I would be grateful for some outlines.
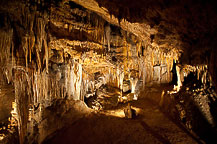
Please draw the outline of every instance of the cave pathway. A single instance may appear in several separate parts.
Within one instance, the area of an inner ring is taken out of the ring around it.
[[[137,101],[131,102],[132,108],[136,109],[138,113],[137,117],[133,119],[127,119],[120,116],[123,115],[123,110],[128,104],[120,104],[115,108],[111,110],[107,110],[92,114],[87,117],[85,117],[74,123],[62,129],[57,132],[49,139],[44,142],[49,143],[55,144],[59,143],[64,144],[71,144],[69,143],[78,144],[93,144],[111,143],[136,144],[156,144],[160,143],[167,144],[185,144],[204,143],[196,137],[193,133],[188,131],[178,122],[172,119],[158,104],[160,100],[162,91],[169,88],[168,86],[164,86],[160,85],[162,86],[148,87],[142,92]],[[113,115],[110,115],[112,110]],[[122,112],[122,114],[119,113]]]

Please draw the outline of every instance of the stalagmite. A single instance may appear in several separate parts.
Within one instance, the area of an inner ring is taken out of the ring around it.
[[[81,64],[78,64],[77,72],[77,76],[76,89],[76,95],[75,100],[80,100],[81,87],[82,77],[82,68]]]
[[[163,90],[161,94],[161,98],[159,104],[161,106],[163,106],[164,100],[165,91]]]
[[[74,64],[70,69],[70,74],[69,85],[68,89],[69,87],[68,94],[70,99],[72,99],[73,94],[74,96],[75,88],[75,82],[74,82],[76,78],[75,77],[74,68]]]
[[[123,90],[123,84],[124,76],[124,72],[122,70],[119,76],[120,80],[119,78],[120,82],[120,89]]]
[[[143,86],[145,86],[146,80],[146,68],[143,64]]]
[[[182,85],[180,74],[180,70],[179,66],[176,65],[177,79],[177,87],[175,88],[177,92],[178,91],[179,91]]]
[[[157,82],[159,84],[160,84],[161,76],[161,67],[157,65],[158,66],[154,66],[154,71],[152,72],[154,72],[153,76],[153,80]]]
[[[138,80],[138,78],[132,78],[130,79],[131,85],[131,93],[135,94],[134,95],[133,100],[137,100],[138,99],[138,95],[135,93],[136,87]]]
[[[20,143],[24,143],[24,139],[26,135],[27,137],[27,130],[29,110],[28,108],[30,100],[30,89],[31,87],[29,82],[29,78],[25,71],[20,71],[18,70],[15,76],[15,98],[17,107],[18,119],[19,134],[20,138]]]

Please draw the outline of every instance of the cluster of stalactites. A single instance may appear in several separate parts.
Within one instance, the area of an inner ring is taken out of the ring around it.
[[[122,91],[123,87],[124,81],[129,81],[130,83],[132,93],[136,93],[136,86],[138,86],[138,83],[142,82],[144,86],[150,83],[156,83],[158,84],[171,82],[172,78],[171,72],[173,64],[173,61],[178,59],[178,54],[174,52],[169,53],[165,53],[158,49],[153,49],[149,47],[144,50],[137,50],[132,51],[132,46],[131,49],[128,45],[129,48],[124,49],[128,52],[123,52],[129,54],[129,59],[125,59],[122,63],[117,61],[114,65],[105,59],[109,56],[102,57],[98,57],[96,53],[92,54],[89,52],[86,53],[84,58],[82,62],[83,62],[86,75],[87,73],[91,74],[98,72],[103,75],[101,79],[103,79],[101,83],[106,84],[110,84],[117,87]],[[95,89],[99,88],[98,84],[95,79],[88,78],[87,87],[91,87],[91,91],[95,91]],[[137,51],[137,53],[141,53],[143,51],[143,55],[136,56],[135,54],[130,54],[134,52]],[[141,49],[141,44],[139,44],[134,47],[136,49]],[[108,62],[105,65],[104,62]]]
[[[0,65],[3,72],[4,76],[6,76],[8,83],[12,81],[12,70],[14,63],[13,51],[14,47],[13,40],[13,29],[9,29],[8,31],[1,30],[0,33]],[[12,50],[12,54],[11,52]]]
[[[21,42],[23,50],[25,54],[25,59],[26,67],[28,67],[28,63],[32,61],[32,54],[35,53],[36,53],[36,61],[37,67],[39,70],[42,69],[42,64],[45,64],[46,66],[46,72],[48,72],[48,65],[49,57],[47,44],[47,40],[45,31],[45,27],[46,23],[45,23],[44,19],[40,18],[36,18],[36,22],[35,24],[36,30],[35,35],[33,31],[30,31],[30,34],[26,34],[26,35],[22,37],[22,42]],[[35,36],[36,35],[36,38]]]
[[[83,99],[81,94],[82,94],[84,80],[82,77],[82,65],[76,62],[75,62],[68,64],[64,64],[60,66],[53,64],[54,66],[49,70],[51,70],[48,75],[45,70],[42,72],[35,71],[32,83],[33,85],[33,99],[34,105],[37,105],[38,103],[42,103],[46,106],[50,104],[50,102],[54,99],[66,98],[70,99],[79,100]]]
[[[89,78],[85,78],[89,80],[85,82],[88,84],[86,86],[91,89],[92,92],[99,88],[102,84],[107,84],[118,87],[122,92],[123,89],[124,81],[128,81],[130,82],[130,86],[131,92],[135,94],[134,97],[135,101],[137,98],[136,91],[138,85],[142,86],[138,83],[142,82],[144,87],[146,84],[153,83],[157,83],[157,84],[170,82],[172,79],[171,72],[173,64],[174,59],[176,59],[177,54],[172,55],[167,55],[164,53],[158,50],[149,49],[149,50],[145,51],[146,55],[142,57],[143,56],[133,59],[129,59],[125,61],[124,61],[123,65],[119,64],[120,65],[112,65],[107,67],[107,66],[103,67],[103,66],[97,59],[94,65],[93,65],[90,60],[89,62],[86,57],[84,64],[84,68],[86,69],[84,73],[88,74],[98,72],[103,75],[97,80]],[[88,70],[87,67],[91,67]],[[88,97],[90,96],[89,94]]]
[[[148,83],[158,83],[156,84],[165,83],[169,83],[172,79],[171,72],[174,60],[178,59],[177,54],[178,53],[171,53],[169,54],[165,53],[158,49],[152,49],[148,48],[145,53],[146,54],[145,56],[138,59],[139,61],[139,65],[138,63],[139,69],[139,76],[142,77],[143,81],[143,84]]]
[[[210,86],[214,85],[213,84],[212,79],[210,73],[209,75],[208,67],[205,63],[204,65],[199,65],[195,66],[187,65],[182,68],[180,72],[181,74],[181,80],[184,81],[184,78],[183,77],[188,75],[191,71],[192,72],[196,75],[198,81],[199,79],[203,85],[207,85],[209,83]]]
[[[8,21],[4,21],[7,26],[7,30],[3,29],[0,30],[0,61],[1,69],[9,82],[13,82],[12,79],[12,69],[17,66],[21,66],[28,67],[30,62],[35,61],[33,62],[37,64],[37,70],[41,71],[45,68],[41,66],[45,64],[46,72],[48,72],[48,65],[49,57],[47,43],[47,35],[45,31],[45,27],[47,23],[46,19],[44,18],[45,16],[42,17],[36,10],[38,8],[34,7],[31,11],[30,9],[26,4],[22,4],[21,8],[17,11],[19,11],[17,18],[17,21],[20,25],[15,26],[17,33],[14,33],[12,28],[10,28],[10,22]],[[17,39],[21,39],[20,43],[17,43],[15,47],[14,42]],[[25,65],[23,65],[21,61],[22,58],[25,58]],[[36,56],[36,59],[31,58],[34,52]],[[23,53],[21,52],[22,50],[24,55],[19,55]]]
[[[182,66],[180,65],[176,65],[177,81],[177,85],[174,85],[174,91],[170,92],[172,93],[176,93],[181,89],[182,85],[183,81],[184,83],[184,78],[187,77],[190,72],[193,72],[196,76],[198,81],[199,79],[205,88],[207,85],[211,86],[213,85],[211,75],[209,74],[207,65],[199,65],[195,66],[187,65]]]
[[[41,120],[41,113],[43,108],[51,105],[54,99],[63,99],[83,100],[84,95],[86,94],[85,87],[87,79],[85,79],[81,76],[83,76],[82,65],[79,63],[74,61],[68,64],[60,65],[53,64],[55,65],[49,68],[49,75],[44,68],[43,72],[37,71],[33,71],[30,69],[26,69],[20,66],[15,68],[15,75],[14,79],[15,93],[15,99],[16,107],[13,113],[17,114],[16,118],[18,121],[20,139],[22,143],[27,133],[27,127],[29,131],[32,128],[29,122],[35,121],[39,123]]]
[[[197,79],[200,80],[201,80],[201,82],[204,86],[208,84],[208,82],[210,86],[213,86],[213,83],[212,78],[209,72],[208,71],[208,66],[206,65],[198,65],[200,66],[196,66],[195,69],[195,70],[197,74]]]

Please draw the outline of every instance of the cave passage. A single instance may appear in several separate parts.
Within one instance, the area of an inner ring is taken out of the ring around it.
[[[217,76],[216,42],[217,20],[216,5],[214,1],[196,1],[190,0],[176,1],[160,0],[156,1],[148,0],[138,0],[133,2],[128,0],[23,0],[0,0],[0,143],[40,144],[55,143],[150,143],[176,144],[181,143],[216,143],[217,127],[217,96],[216,92]]]

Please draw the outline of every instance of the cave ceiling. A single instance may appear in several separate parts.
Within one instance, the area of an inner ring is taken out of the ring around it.
[[[38,68],[44,67],[45,63],[47,71],[50,65],[49,61],[56,63],[62,63],[67,59],[74,58],[72,59],[82,60],[82,64],[87,65],[93,59],[85,60],[93,56],[98,62],[98,66],[125,65],[124,67],[128,67],[125,60],[129,60],[131,64],[139,60],[140,56],[154,55],[149,49],[154,49],[164,52],[155,55],[155,62],[166,55],[172,59],[180,60],[184,63],[191,64],[209,64],[210,54],[213,50],[216,44],[217,20],[217,13],[216,6],[214,1],[198,1],[186,0],[182,1],[176,0],[172,1],[164,0],[150,1],[152,0],[140,0],[132,2],[129,0],[112,0],[108,1],[102,0],[58,0],[54,1],[50,0],[26,1],[21,0],[17,1],[12,0],[8,1],[3,0],[1,3],[1,26],[2,30],[13,29],[14,53],[15,57],[25,57],[26,65],[34,59]],[[146,61],[150,61],[147,57]],[[151,62],[155,65],[157,63]]]
[[[156,46],[161,48],[168,49],[174,48],[182,50],[186,49],[188,50],[193,48],[204,47],[215,41],[217,18],[216,5],[214,1],[206,1],[202,0],[198,1],[186,0],[182,1],[176,0],[172,1],[166,0],[159,0],[155,1],[149,0],[138,0],[133,2],[129,0],[86,0],[65,0],[61,1],[57,1],[54,3],[58,3],[58,7],[63,7],[70,2],[74,2],[91,11],[95,13],[110,23],[119,26],[123,29],[136,35],[140,39],[146,43],[151,43],[154,47]],[[2,1],[3,4],[1,10],[7,8],[4,4],[7,1]],[[65,13],[70,13],[70,9],[65,9]],[[66,19],[68,18],[65,18],[66,22],[71,21]],[[16,3],[14,0],[10,2]],[[11,9],[16,7],[12,6]]]
[[[216,5],[214,1],[198,1],[186,0],[182,1],[176,0],[175,1],[161,0],[154,1],[150,0],[140,0],[136,1],[124,0],[113,0],[109,1],[101,0],[91,0],[87,1],[83,0],[75,0],[75,2],[95,12],[104,18],[108,21],[113,24],[118,25],[123,29],[133,33],[134,34],[144,41],[150,43],[155,47],[156,46],[165,49],[173,49],[173,48],[186,51],[193,51],[202,49],[206,49],[214,44],[216,32],[216,26],[217,16]]]
[[[56,14],[65,14],[66,18],[63,18],[62,21],[68,24],[71,23],[70,18],[70,8],[65,7],[70,3],[74,2],[90,11],[95,13],[103,19],[110,23],[122,28],[124,30],[134,34],[140,40],[147,44],[151,44],[153,47],[157,47],[168,50],[173,49],[192,51],[194,50],[208,47],[213,44],[216,38],[215,38],[217,26],[217,15],[215,3],[214,1],[206,1],[202,0],[198,1],[186,0],[182,1],[176,0],[172,1],[166,0],[159,0],[155,1],[149,0],[139,0],[135,1],[125,0],[80,0],[65,0],[61,1],[59,0],[53,3],[58,5],[57,7],[61,8],[67,8],[63,10],[65,11],[57,11]],[[13,6],[9,8],[13,14],[16,9],[15,3],[19,6],[20,1],[11,1]],[[2,10],[6,9],[8,12],[8,7],[3,3],[11,4],[5,1],[2,1]],[[44,1],[45,5],[52,2]],[[62,18],[60,17],[56,21],[60,20]]]

